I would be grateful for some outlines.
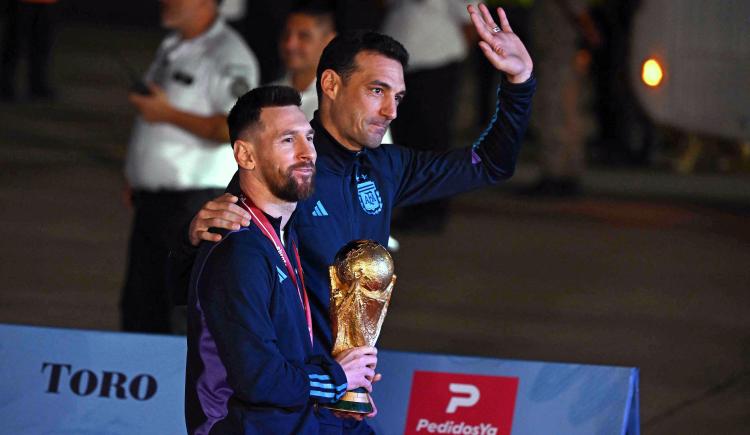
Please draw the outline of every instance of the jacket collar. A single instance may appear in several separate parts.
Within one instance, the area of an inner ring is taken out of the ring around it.
[[[276,217],[272,216],[264,211],[262,211],[274,229],[277,235],[281,239],[281,217]],[[297,206],[290,216],[284,229],[287,233],[287,238],[290,234],[290,230],[294,227],[294,221],[296,220],[297,212],[298,207]],[[287,240],[281,241],[286,245]]]

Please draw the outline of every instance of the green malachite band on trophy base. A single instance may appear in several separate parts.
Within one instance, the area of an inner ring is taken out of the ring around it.
[[[373,411],[372,405],[370,403],[367,391],[361,387],[354,390],[348,391],[342,397],[339,401],[326,405],[322,405],[323,407],[338,411],[368,414]]]

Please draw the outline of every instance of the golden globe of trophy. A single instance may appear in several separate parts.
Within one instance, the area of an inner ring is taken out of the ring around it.
[[[396,278],[392,257],[383,246],[372,240],[356,240],[348,243],[339,250],[329,271],[331,282],[331,316],[334,345],[332,352],[334,356],[347,349],[363,346],[374,346],[380,333]],[[373,411],[368,392],[362,387],[346,392],[340,400],[325,407],[340,411],[367,414]]]

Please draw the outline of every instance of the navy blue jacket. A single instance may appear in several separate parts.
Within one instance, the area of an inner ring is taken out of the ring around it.
[[[188,309],[188,352],[186,376],[186,418],[189,434],[316,434],[320,433],[319,412],[314,403],[329,403],[338,399],[346,391],[346,377],[340,366],[330,357],[330,350],[316,356],[311,344],[303,304],[287,268],[271,242],[263,235],[257,225],[253,223],[237,231],[225,232],[221,242],[201,244],[191,278]],[[295,264],[295,255],[291,247],[297,240],[292,219],[287,227],[285,247],[289,258]],[[269,217],[278,234],[279,220]]]

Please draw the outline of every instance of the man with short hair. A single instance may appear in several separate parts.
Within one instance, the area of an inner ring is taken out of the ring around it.
[[[185,409],[188,432],[192,434],[229,434],[246,433],[303,434],[320,432],[319,415],[330,411],[317,409],[316,404],[328,404],[340,398],[346,390],[363,387],[370,391],[376,360],[374,348],[360,347],[341,352],[335,361],[325,352],[316,354],[313,348],[313,328],[304,276],[298,253],[299,241],[294,223],[296,203],[312,194],[316,155],[312,142],[314,132],[300,109],[300,96],[293,88],[270,86],[255,89],[241,97],[229,114],[228,124],[238,171],[239,204],[252,216],[249,225],[234,231],[222,231],[222,241],[201,245],[191,278],[188,309],[188,348]]]
[[[352,239],[371,239],[385,245],[390,231],[391,214],[394,207],[432,200],[501,182],[513,174],[522,139],[527,126],[535,82],[532,76],[532,61],[521,41],[513,33],[504,13],[500,9],[501,26],[496,25],[483,5],[480,10],[470,6],[469,13],[481,39],[480,46],[488,61],[505,76],[498,92],[498,109],[490,124],[472,146],[443,153],[421,152],[390,144],[379,145],[385,130],[396,116],[398,104],[406,93],[403,74],[409,56],[401,44],[387,36],[372,32],[338,35],[324,50],[317,71],[317,89],[320,108],[311,124],[316,133],[315,144],[318,155],[315,194],[299,204],[296,224],[301,237],[300,254],[310,299],[316,349],[322,352],[333,349],[328,309],[330,299],[328,268],[340,248]],[[249,220],[248,213],[235,204],[239,193],[235,182],[231,182],[227,194],[207,203],[190,224],[190,242],[195,246],[201,239],[217,241],[222,237],[207,230],[211,227],[232,229]],[[344,430],[367,430],[362,427],[348,429],[346,421]]]
[[[316,72],[319,60],[324,48],[336,36],[333,12],[322,8],[311,6],[296,8],[288,15],[279,45],[279,52],[287,73],[277,84],[290,86],[300,92],[302,100],[301,108],[309,120],[313,118],[313,114],[318,107],[316,91]]]
[[[171,305],[166,282],[166,261],[171,243],[203,203],[221,193],[237,166],[227,145],[226,114],[239,96],[258,84],[257,61],[240,37],[218,17],[216,0],[160,0],[162,26],[174,31],[162,43],[145,77],[148,89],[131,93],[128,98],[138,111],[126,157],[125,170],[128,186],[125,197],[134,207],[134,214],[126,276],[121,298],[122,329],[126,331],[155,333],[184,332],[184,318],[171,320]]]

